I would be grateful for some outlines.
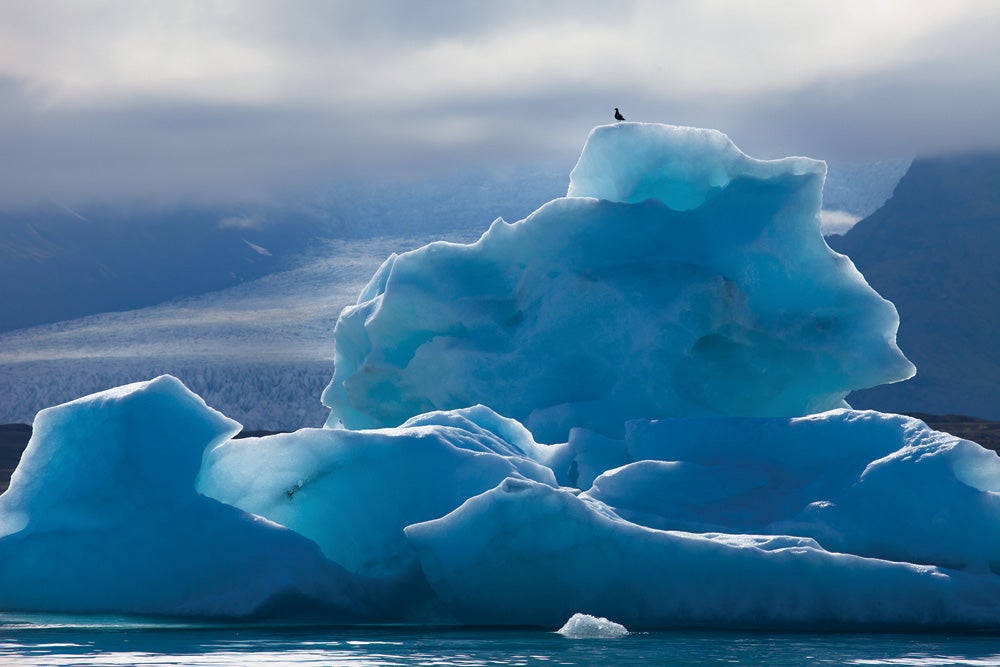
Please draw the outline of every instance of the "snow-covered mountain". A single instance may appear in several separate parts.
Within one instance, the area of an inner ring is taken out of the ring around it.
[[[133,309],[181,296],[193,295],[234,285],[281,268],[284,257],[301,251],[319,223],[301,215],[285,217],[273,226],[254,223],[237,211],[210,207],[172,207],[167,209],[151,206],[88,207],[77,210],[50,203],[33,208],[0,212],[0,332],[102,312]]]

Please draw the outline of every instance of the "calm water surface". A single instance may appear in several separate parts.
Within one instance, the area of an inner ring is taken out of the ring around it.
[[[520,630],[384,627],[276,627],[167,624],[110,618],[91,619],[0,615],[0,664],[24,666],[173,665],[214,666],[279,665],[346,667],[419,666],[449,667],[567,665],[611,667],[686,665],[770,666],[851,665],[1000,666],[1000,637],[980,635],[929,635],[775,634],[696,632],[635,633],[619,639],[569,639],[543,630]]]

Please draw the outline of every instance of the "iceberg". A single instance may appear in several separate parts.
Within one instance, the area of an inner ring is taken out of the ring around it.
[[[342,623],[383,622],[538,625],[572,636],[617,636],[634,629],[677,627],[870,629],[1000,627],[1000,457],[972,442],[941,433],[910,417],[849,409],[843,398],[851,389],[904,379],[915,371],[895,343],[897,311],[869,287],[849,259],[828,249],[818,227],[825,165],[807,158],[749,159],[718,131],[625,122],[594,129],[571,176],[568,193],[517,223],[496,222],[473,244],[436,243],[388,258],[335,325],[335,374],[322,397],[331,410],[326,428],[235,440],[239,427],[169,375],[96,394],[39,412],[31,441],[0,503],[0,611],[107,612],[235,619],[287,617]]]
[[[445,415],[425,415],[398,428],[363,431],[303,429],[294,433],[227,441],[207,451],[197,489],[208,496],[287,527],[317,543],[327,557],[357,575],[386,576],[404,573],[417,562],[402,533],[407,525],[442,516],[459,507],[468,498],[486,492],[509,478],[530,480],[556,487],[554,472],[526,456],[516,444],[464,417],[468,414],[499,421],[499,416],[482,407]]]
[[[602,639],[623,637],[629,634],[625,627],[606,618],[594,617],[586,614],[576,613],[556,632],[565,637],[575,639]]]
[[[342,567],[324,558],[315,543],[286,528],[198,494],[193,487],[205,449],[238,433],[241,426],[210,408],[175,379],[167,375],[152,381],[125,386],[40,411],[34,422],[34,432],[7,491],[0,497],[0,610],[59,612],[160,614],[191,616],[248,616],[308,608],[333,618],[363,618],[370,615],[368,594]]]
[[[526,425],[540,442],[562,442],[574,426],[617,438],[629,419],[696,416],[799,416],[842,406],[849,391],[909,378],[915,370],[894,343],[899,319],[893,306],[873,291],[848,259],[827,247],[819,227],[825,163],[805,158],[762,161],[747,157],[721,132],[641,123],[594,128],[572,173],[567,197],[550,202],[513,225],[498,219],[475,244],[436,243],[388,259],[360,295],[358,303],[343,312],[335,328],[335,373],[322,401],[332,409],[328,425],[356,429],[398,425],[418,413],[484,404]]]
[[[520,624],[556,627],[575,609],[610,618],[632,628],[680,627],[809,628],[993,625],[1000,621],[1000,579],[824,550],[814,540],[772,536],[704,534],[651,530],[620,519],[605,506],[567,491],[525,480],[508,480],[492,491],[468,500],[460,509],[440,519],[406,527],[406,533],[435,592],[462,621],[472,624]]]

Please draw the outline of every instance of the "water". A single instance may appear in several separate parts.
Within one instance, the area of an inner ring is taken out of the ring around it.
[[[1000,637],[987,635],[779,634],[686,631],[639,633],[616,639],[567,639],[555,633],[533,629],[488,629],[388,627],[286,627],[161,624],[108,618],[86,620],[51,617],[16,617],[0,616],[0,664],[22,667],[87,666],[222,666],[279,665],[339,667],[427,666],[448,667],[567,665],[603,667],[715,665],[746,666],[876,665],[967,666],[1000,665]]]

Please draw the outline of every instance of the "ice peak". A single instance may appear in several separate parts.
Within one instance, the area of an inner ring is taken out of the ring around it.
[[[541,443],[562,441],[575,426],[618,437],[629,419],[708,415],[795,416],[841,407],[850,390],[908,378],[914,370],[894,343],[898,317],[892,306],[876,294],[846,258],[832,252],[821,236],[819,216],[826,164],[799,156],[765,162],[748,157],[721,131],[626,122],[593,129],[572,174],[568,197],[550,202],[519,223],[496,223],[477,243],[467,246],[433,244],[388,260],[356,304],[342,313],[335,330],[336,369],[322,401],[332,409],[329,425],[354,429],[397,425],[421,412],[461,408],[480,403],[523,423]]]
[[[792,157],[769,161],[750,158],[741,151],[727,135],[717,130],[652,123],[621,122],[593,128],[578,161],[570,176],[568,197],[590,197],[625,203],[635,203],[655,199],[677,211],[692,210],[738,177],[765,178],[784,174],[817,176],[821,187],[827,169],[824,162],[802,157]]]

